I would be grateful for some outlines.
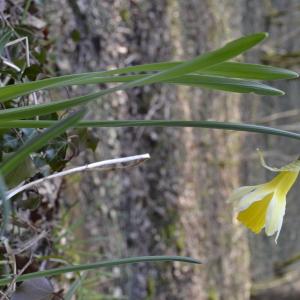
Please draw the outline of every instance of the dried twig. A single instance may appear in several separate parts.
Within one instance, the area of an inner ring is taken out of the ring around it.
[[[6,294],[5,292],[0,291],[0,295],[2,295],[2,298],[1,296],[0,300],[5,300],[5,299],[9,300],[9,298]]]
[[[39,235],[35,236],[31,239],[23,243],[21,248],[15,249],[13,250],[13,254],[16,255],[20,254],[30,248],[34,245],[40,240],[47,237],[47,233],[46,231],[42,231]]]
[[[12,280],[9,285],[5,293],[3,293],[3,295],[1,299],[0,300],[10,299],[6,296],[9,294],[11,294],[15,292],[16,288],[16,283],[18,276],[22,275],[30,265],[32,262],[33,254],[32,251],[30,257],[27,262],[17,275],[13,276]]]
[[[79,172],[86,171],[93,171],[99,169],[107,171],[108,170],[118,169],[123,168],[132,167],[137,165],[141,163],[150,158],[150,154],[141,154],[143,155],[130,156],[128,157],[112,159],[93,163],[82,166],[77,167],[57,173],[51,175],[37,180],[33,181],[21,186],[15,188],[8,191],[6,196],[8,200],[17,194],[22,192],[25,190],[52,179],[68,175]],[[125,163],[127,165],[121,165]],[[128,163],[133,163],[129,165]]]
[[[12,265],[13,279],[17,274],[17,266],[15,256],[14,254],[7,238],[2,238],[2,241],[4,245],[8,258],[9,263]],[[16,286],[15,281],[12,281],[7,289],[5,293],[3,293],[1,298],[0,299],[0,300],[4,300],[8,298],[7,296],[10,292],[11,291],[15,291]]]

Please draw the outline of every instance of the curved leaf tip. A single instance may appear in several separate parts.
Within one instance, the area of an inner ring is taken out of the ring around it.
[[[299,78],[299,74],[297,72],[290,70],[286,70],[286,73],[291,77],[287,77],[291,79]]]

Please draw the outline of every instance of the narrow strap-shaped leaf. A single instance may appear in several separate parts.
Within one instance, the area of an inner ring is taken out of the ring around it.
[[[201,55],[191,60],[178,64],[174,63],[170,69],[170,67],[166,69],[162,67],[161,72],[148,76],[131,83],[122,86],[120,89],[124,89],[128,88],[157,82],[174,78],[213,66],[235,57],[247,50],[253,47],[264,39],[268,35],[265,33],[259,33],[247,36],[246,36],[233,41],[221,48]],[[11,99],[41,89],[61,86],[71,84],[74,79],[77,75],[68,75],[70,76],[58,77],[39,81],[0,88],[0,102],[4,102]],[[114,74],[114,70],[110,72],[106,72],[106,74]],[[131,69],[134,67],[128,67],[127,72]],[[167,64],[161,64],[161,66],[166,65]],[[147,68],[150,72],[150,67]],[[88,73],[86,76],[90,76]]]
[[[11,171],[15,169],[23,160],[33,152],[38,150],[42,147],[49,142],[49,140],[63,133],[67,129],[76,125],[76,123],[85,115],[85,109],[80,111],[72,114],[68,117],[56,123],[47,129],[43,132],[35,135],[34,137],[30,139],[20,148],[6,160],[0,165],[0,173],[4,176],[8,175]]]
[[[195,264],[200,264],[200,261],[189,257],[177,256],[145,256],[143,257],[136,257],[104,261],[99,262],[95,263],[69,266],[30,273],[18,276],[16,279],[17,282],[23,281],[35,278],[51,276],[63,274],[73,272],[77,272],[96,269],[103,267],[113,267],[113,266],[129,264],[145,262],[157,262],[176,261]],[[11,278],[0,279],[0,286],[8,284],[11,280]]]
[[[278,89],[272,87],[268,85],[257,82],[238,79],[235,79],[218,76],[214,76],[198,74],[194,74],[192,75],[185,75],[175,78],[164,81],[162,83],[167,83],[179,85],[191,86],[231,92],[244,93],[255,93],[261,95],[266,95],[279,96],[284,95],[284,92]],[[82,78],[78,79],[74,79],[74,84],[88,84],[111,83],[116,83],[129,82],[143,78],[148,75],[128,75],[126,76],[113,76],[91,77]]]
[[[183,75],[215,65],[228,60],[235,57],[240,54],[253,47],[267,37],[267,33],[259,33],[247,36],[235,40],[216,50],[206,53],[195,58],[191,60],[184,62],[181,64],[152,75],[136,80],[127,84],[126,88],[150,84],[162,81],[166,81]]]
[[[9,218],[11,210],[10,200],[6,198],[6,187],[3,179],[1,173],[0,175],[0,195],[1,215],[2,219],[1,228],[1,232],[0,236],[1,240],[2,238],[6,233],[9,222]]]
[[[79,84],[113,82],[129,82],[119,86],[86,95],[64,100],[48,103],[8,109],[4,110],[0,110],[0,120],[24,119],[39,115],[45,115],[89,102],[102,96],[119,90],[128,88],[128,85],[148,77],[144,75],[131,75],[129,76],[107,77],[101,77],[82,79],[76,79],[76,84]],[[249,93],[251,92],[263,95],[283,95],[285,92],[258,82],[253,82],[214,76],[196,75],[184,75],[180,77],[165,81],[168,83],[207,88],[240,93]]]
[[[206,75],[214,75],[227,77],[234,78],[249,79],[260,80],[266,80],[289,79],[298,78],[299,74],[296,72],[288,69],[275,67],[267,65],[256,64],[226,61],[200,70],[197,70],[194,72]],[[106,71],[100,72],[94,72],[81,74],[69,75],[65,76],[66,81],[68,78],[66,77],[76,76],[72,78],[80,78],[80,76],[89,76],[94,77],[105,76],[118,75],[122,74],[161,71],[176,66],[182,63],[182,61],[170,62],[164,62],[131,66],[126,67],[113,70]]]
[[[298,73],[287,69],[274,67],[266,65],[232,62],[223,62],[223,63],[216,65],[210,67],[210,68],[200,71],[196,71],[196,73],[208,75],[224,76],[225,77],[246,79],[263,80],[291,79],[299,77]]]
[[[14,119],[29,118],[33,116],[49,114],[50,113],[69,108],[86,103],[102,96],[108,94],[121,90],[125,90],[133,87],[162,81],[166,81],[192,72],[198,70],[211,66],[236,56],[241,53],[257,44],[266,37],[266,33],[260,33],[244,37],[243,37],[227,44],[223,47],[214,51],[207,53],[196,58],[161,72],[151,75],[108,89],[87,95],[70,99],[58,101],[51,103],[42,104],[4,110],[0,111],[0,119]]]
[[[30,105],[22,107],[6,109],[4,110],[0,110],[0,120],[24,119],[29,118],[36,116],[46,115],[69,108],[77,106],[82,105],[92,100],[94,100],[100,97],[119,90],[119,87],[113,87],[115,88],[108,89],[82,96],[76,97],[70,99],[41,104],[35,105]]]
[[[196,75],[185,75],[184,78],[175,79],[171,79],[169,83],[198,87],[206,88],[214,90],[218,90],[230,92],[243,93],[254,93],[259,95],[263,95],[280,96],[284,95],[284,92],[280,90],[262,83],[237,79],[232,79],[218,76]]]
[[[75,280],[70,286],[68,290],[64,296],[64,300],[69,300],[73,299],[73,297],[77,291],[82,285],[84,282],[86,275],[86,273],[84,273],[84,274]]]
[[[2,55],[4,48],[6,44],[9,40],[12,34],[13,33],[9,30],[6,30],[0,37],[0,55]]]
[[[184,127],[207,128],[227,130],[238,131],[242,131],[275,135],[300,140],[300,133],[297,133],[279,129],[270,127],[252,124],[228,122],[210,121],[196,121],[174,120],[114,120],[104,121],[82,120],[84,121],[79,121],[76,127],[115,127]],[[13,121],[0,121],[0,128],[43,128],[52,126],[58,121],[36,120],[15,120]]]
[[[163,63],[158,63],[133,66],[118,69],[109,71],[84,73],[80,74],[69,75],[40,80],[32,82],[21,83],[0,88],[0,101],[4,102],[15,97],[22,96],[38,90],[47,89],[73,85],[92,84],[106,82],[102,77],[110,77],[116,75],[124,74],[132,72],[148,72],[165,70],[178,65],[182,62],[165,62]],[[224,62],[199,71],[195,71],[195,73],[206,75],[213,75],[234,78],[262,80],[290,79],[299,77],[297,73],[286,69],[264,65],[232,62]]]

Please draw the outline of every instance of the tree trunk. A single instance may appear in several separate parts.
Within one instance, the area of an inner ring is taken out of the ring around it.
[[[246,240],[241,229],[234,220],[231,205],[225,202],[233,187],[239,186],[238,163],[236,152],[240,149],[239,135],[206,129],[180,129],[129,128],[125,129],[94,130],[101,140],[95,155],[88,154],[83,161],[149,152],[152,157],[150,161],[138,168],[102,175],[95,174],[84,177],[77,195],[83,195],[82,206],[90,210],[86,225],[92,236],[104,236],[108,240],[92,250],[103,253],[103,257],[173,254],[193,256],[201,259],[205,264],[199,267],[182,264],[141,264],[122,268],[122,279],[111,286],[99,287],[102,291],[115,292],[119,285],[122,289],[122,293],[132,299],[236,299],[241,300],[249,298],[248,252]],[[56,19],[56,23],[51,29],[52,33],[63,31],[57,38],[58,64],[62,72],[95,71],[99,68],[189,58],[222,45],[226,41],[240,36],[242,3],[237,5],[234,0],[218,1],[175,0],[135,1],[123,1],[113,0],[80,2],[75,0],[63,1],[56,0],[46,5],[48,17]],[[239,95],[212,92],[187,88],[162,85],[154,85],[114,94],[90,105],[90,116],[96,119],[118,118],[129,119],[186,119],[201,120],[213,118],[218,120],[239,119]],[[80,34],[80,40],[77,44],[69,38],[76,28]]]

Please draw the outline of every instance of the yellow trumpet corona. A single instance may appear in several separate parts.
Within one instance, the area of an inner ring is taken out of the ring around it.
[[[268,167],[265,163],[263,157],[261,156],[262,165],[272,171],[279,172],[271,181],[263,184],[252,186],[244,186],[235,190],[230,198],[231,201],[238,201],[237,208],[238,213],[237,218],[238,220],[253,232],[257,234],[265,227],[266,236],[271,236],[276,233],[275,243],[276,243],[281,230],[286,204],[286,195],[297,179],[300,169],[300,160],[295,161],[279,169]]]

